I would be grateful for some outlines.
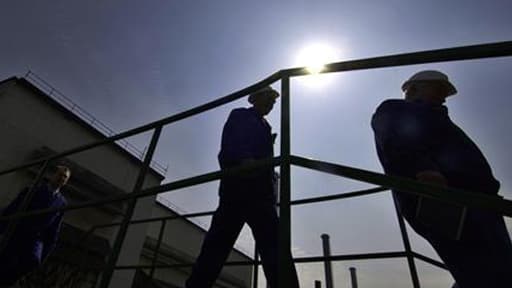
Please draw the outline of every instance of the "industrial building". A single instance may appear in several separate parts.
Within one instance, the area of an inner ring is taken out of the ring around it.
[[[113,131],[68,99],[59,97],[57,89],[46,88],[26,78],[13,77],[0,82],[0,131],[2,138],[0,145],[0,171],[89,143],[93,143],[113,135]],[[96,287],[102,270],[97,268],[104,265],[118,230],[117,226],[102,228],[97,226],[118,222],[122,219],[127,205],[123,202],[116,202],[109,205],[66,211],[57,248],[41,268],[30,275],[20,283],[20,287]],[[143,153],[124,140],[72,155],[57,162],[71,167],[72,177],[63,192],[70,205],[98,200],[131,192],[137,177]],[[167,264],[193,263],[199,251],[205,233],[205,229],[187,219],[167,220],[156,263]],[[158,235],[163,221],[131,225],[121,251],[117,265],[141,265],[153,263]],[[190,267],[158,269],[153,271],[137,269],[115,270],[110,287],[181,287],[190,272]],[[23,187],[30,185],[38,170],[38,166],[0,176],[0,208],[5,207]],[[225,267],[218,280],[217,287],[251,287],[253,270],[251,265]],[[178,213],[163,203],[156,201],[156,195],[138,199],[132,220],[177,215]],[[157,186],[165,179],[165,168],[154,161],[145,179],[144,187]],[[250,257],[234,249],[228,259],[234,261],[250,261]]]

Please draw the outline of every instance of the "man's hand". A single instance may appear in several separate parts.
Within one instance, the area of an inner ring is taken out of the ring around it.
[[[447,186],[447,181],[446,179],[440,172],[432,170],[426,170],[424,171],[418,172],[416,175],[416,179],[421,182],[423,182],[437,185],[442,186]]]

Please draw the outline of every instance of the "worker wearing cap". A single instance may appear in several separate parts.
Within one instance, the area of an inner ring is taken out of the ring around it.
[[[251,229],[261,256],[264,273],[271,288],[277,288],[278,256],[278,219],[275,207],[276,203],[274,191],[274,167],[264,167],[237,175],[222,178],[220,182],[219,194],[220,198],[219,205],[213,216],[210,228],[205,237],[201,251],[193,268],[192,273],[186,284],[186,288],[203,288],[212,287],[223,266],[244,224],[247,223]],[[248,108],[238,108],[231,111],[222,133],[221,149],[218,158],[221,169],[234,168],[254,161],[273,157],[273,139],[270,125],[264,117],[271,112],[276,100],[279,96],[278,92],[268,86],[248,96],[248,100],[252,107]],[[294,265],[291,288],[299,287]]]
[[[500,184],[494,177],[490,165],[475,143],[450,119],[447,107],[443,105],[446,98],[456,94],[457,90],[445,74],[438,71],[427,70],[416,73],[401,86],[406,96],[404,100],[396,99],[384,101],[377,109],[373,116],[372,121],[378,155],[386,174],[402,177],[477,193],[497,196]],[[461,206],[447,204],[443,202],[426,198],[420,198],[404,192],[392,191],[401,213],[416,232],[429,241],[444,262],[454,278],[459,288],[476,287],[512,287],[512,245],[502,216],[492,212],[471,207],[465,212]]]

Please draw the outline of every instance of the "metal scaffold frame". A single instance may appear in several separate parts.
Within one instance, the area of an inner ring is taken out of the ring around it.
[[[280,219],[279,256],[279,287],[288,287],[291,272],[287,252],[291,250],[291,206],[362,196],[394,189],[421,196],[469,207],[491,210],[512,218],[512,201],[491,196],[448,188],[443,188],[402,178],[388,176],[378,173],[327,162],[308,159],[290,154],[290,78],[309,74],[304,67],[278,71],[265,79],[234,93],[197,107],[104,139],[100,141],[65,151],[58,154],[0,171],[0,176],[34,166],[39,165],[40,169],[32,188],[41,180],[47,166],[61,158],[149,131],[153,131],[149,148],[141,163],[138,177],[132,192],[124,195],[108,197],[98,201],[81,203],[57,209],[46,209],[34,211],[26,211],[34,190],[32,189],[16,214],[0,217],[0,220],[10,220],[6,232],[0,244],[0,249],[4,249],[20,219],[57,211],[70,211],[124,201],[128,204],[122,221],[93,227],[84,235],[91,235],[96,229],[116,226],[120,227],[106,265],[101,267],[88,267],[103,270],[99,287],[108,288],[114,270],[133,269],[150,269],[152,279],[155,269],[182,267],[190,267],[192,263],[166,265],[158,264],[156,260],[161,244],[166,222],[175,219],[197,217],[211,215],[213,211],[173,216],[151,218],[139,220],[131,220],[137,199],[218,180],[224,176],[233,175],[267,166],[279,166],[281,174],[279,208]],[[143,184],[163,127],[234,101],[281,80],[281,155],[270,159],[260,160],[250,164],[220,171],[216,171],[144,189]],[[324,73],[328,73],[440,62],[512,56],[512,41],[502,42],[402,54],[327,64]],[[378,187],[365,190],[291,201],[290,169],[292,165],[377,185]],[[115,266],[128,228],[131,224],[155,222],[162,222],[154,257],[151,265],[133,265]],[[412,282],[414,288],[420,287],[415,259],[446,269],[444,264],[415,252],[411,248],[404,221],[397,209],[398,220],[405,250],[380,253],[357,254],[293,258],[295,263],[373,259],[406,258],[408,263]],[[228,262],[224,265],[261,265],[256,256],[254,261]],[[255,288],[258,281],[253,281]]]

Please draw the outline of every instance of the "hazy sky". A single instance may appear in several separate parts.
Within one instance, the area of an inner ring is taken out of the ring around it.
[[[167,1],[30,1],[2,1],[0,12],[0,79],[22,74],[31,69],[116,131],[122,131],[199,105],[245,87],[280,69],[299,65],[297,58],[300,51],[309,45],[322,43],[333,48],[337,61],[448,47],[512,40],[512,2],[507,0],[481,1],[408,1],[404,0],[372,1],[244,1],[181,0]],[[378,171],[382,171],[375,153],[369,121],[376,106],[385,99],[401,97],[400,85],[410,74],[426,68],[440,69],[448,74],[459,91],[458,95],[448,100],[451,116],[479,145],[490,162],[497,178],[502,182],[501,195],[512,199],[512,139],[508,124],[512,85],[512,58],[497,59],[412,66],[340,73],[323,77],[323,85],[312,87],[301,79],[292,80],[292,154]],[[397,224],[389,194],[383,193],[372,196],[293,208],[292,221],[294,256],[321,255],[320,233],[330,233],[333,254],[394,251],[403,249]],[[155,158],[168,167],[167,181],[216,170],[221,128],[231,108],[248,105],[243,99],[234,103],[165,128]],[[404,260],[337,262],[334,269],[337,288],[349,287],[348,267],[357,266],[360,287],[412,287]],[[331,194],[362,188],[366,185],[298,168],[292,170],[292,195],[294,199]],[[166,197],[186,212],[215,209],[217,202],[217,183],[169,193]],[[451,280],[448,274],[418,261],[422,287],[449,287]],[[311,288],[315,279],[323,280],[321,264],[300,266],[302,286]],[[413,234],[413,249],[433,257],[431,248]],[[237,246],[252,252],[250,236],[246,228]],[[279,108],[268,116],[273,128],[279,133]],[[132,141],[142,148],[146,145],[139,136]]]

